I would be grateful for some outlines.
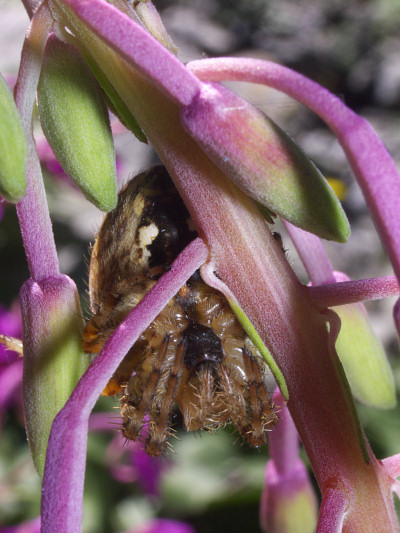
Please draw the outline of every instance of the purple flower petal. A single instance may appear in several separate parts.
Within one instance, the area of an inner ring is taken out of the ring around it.
[[[137,481],[138,475],[135,466],[133,465],[132,458],[138,448],[137,443],[127,442],[120,431],[111,441],[106,450],[105,462],[112,476],[118,481],[122,483],[132,483]]]
[[[154,457],[147,454],[143,448],[139,447],[132,451],[131,458],[132,462],[136,469],[138,476],[138,480],[144,492],[151,496],[159,496],[159,484],[162,473],[168,465],[167,460],[162,457]]]
[[[130,483],[138,481],[145,493],[151,496],[158,496],[159,492],[159,482],[161,474],[168,463],[163,458],[150,456],[144,451],[143,442],[127,442],[120,431],[111,441],[107,448],[106,455],[106,463],[110,471],[114,478],[123,483]],[[89,431],[114,431],[115,429],[115,418],[112,419],[114,423],[111,426],[110,413],[95,413],[90,416],[89,423]]]
[[[20,388],[22,383],[22,378],[23,364],[22,360],[18,360],[13,363],[7,366],[0,367],[0,411],[4,408],[8,407],[11,399],[18,388]]]

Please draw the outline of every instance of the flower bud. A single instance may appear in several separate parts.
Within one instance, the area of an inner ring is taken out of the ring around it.
[[[342,208],[332,189],[319,171],[296,144],[274,123],[260,111],[221,85],[220,84],[203,84],[203,88],[197,97],[193,99],[192,103],[184,108],[181,117],[183,125],[213,161],[244,191],[261,204],[295,225],[326,239],[345,242],[350,233],[349,224]]]
[[[27,146],[27,142],[21,118],[16,107],[12,94],[4,78],[0,74],[0,194],[6,199],[11,202],[18,202],[25,194],[27,185],[26,176]]]
[[[268,461],[265,474],[265,485],[261,499],[260,516],[261,528],[264,533],[314,533],[317,521],[317,506],[316,497],[309,479],[307,471],[302,461],[298,459],[293,470],[284,474],[280,473],[272,460]]]
[[[53,35],[48,39],[45,47],[43,65],[38,88],[38,99],[40,118],[43,130],[52,149],[64,170],[73,180],[91,202],[104,211],[108,211],[114,208],[117,200],[115,156],[108,114],[101,91],[92,73],[76,50],[71,46],[62,42]]]

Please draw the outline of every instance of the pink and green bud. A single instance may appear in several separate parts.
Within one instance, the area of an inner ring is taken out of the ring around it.
[[[21,118],[19,114],[11,92],[4,78],[0,74],[0,194],[7,200],[11,202],[18,202],[25,194],[27,185],[26,176],[27,150],[27,142]]]
[[[336,349],[352,391],[355,398],[366,405],[386,409],[393,408],[396,404],[396,395],[394,381],[391,368],[382,345],[372,330],[364,304],[360,303],[353,303],[332,308],[339,316],[341,320],[341,328],[336,343]],[[349,281],[348,277],[341,273],[335,272],[336,281]]]
[[[268,461],[265,473],[265,487],[262,495],[260,517],[261,525],[263,533],[311,533],[315,532],[318,511],[316,497],[310,482],[307,471],[302,461],[298,459],[292,471],[285,475],[280,474],[277,470],[273,461]]]
[[[38,100],[41,123],[48,142],[64,170],[73,180],[91,202],[104,211],[109,211],[115,207],[117,200],[115,154],[107,109],[100,89],[93,75],[76,49],[51,35],[46,44],[41,74],[38,89]]]
[[[349,224],[342,208],[332,189],[318,170],[295,143],[274,123],[260,111],[219,84],[203,84],[202,90],[189,106],[185,107],[182,112],[182,121],[185,128],[219,167],[244,191],[261,204],[296,225],[327,239],[345,242],[350,233]]]
[[[278,425],[270,435],[269,443],[270,459],[267,463],[265,473],[265,483],[260,506],[260,519],[261,527],[264,533],[313,533],[316,527],[318,514],[317,499],[309,478],[306,467],[299,457],[299,442],[297,432],[285,403],[278,389],[274,394],[274,401],[279,417]]]
[[[82,349],[82,333],[84,324],[77,291],[74,283],[67,276],[57,276],[37,282],[29,280],[23,285],[20,295],[23,323],[24,360],[23,383],[23,396],[27,434],[34,463],[39,475],[43,474],[48,439],[52,423],[56,415],[64,405],[90,361],[85,356]]]

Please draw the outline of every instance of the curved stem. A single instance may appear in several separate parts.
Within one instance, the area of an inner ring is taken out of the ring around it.
[[[385,469],[393,478],[398,477],[400,476],[400,454],[396,454],[396,455],[388,457],[381,461]]]
[[[269,440],[269,452],[270,458],[274,461],[276,469],[281,475],[292,472],[295,468],[298,459],[299,451],[299,439],[297,431],[279,389],[277,389],[273,396],[274,405],[279,414],[279,421],[276,428],[272,431]]]
[[[47,204],[39,160],[32,130],[32,124],[36,93],[40,72],[44,46],[53,21],[46,4],[42,4],[37,11],[32,20],[31,25],[23,46],[20,68],[15,89],[15,100],[23,121],[28,143],[27,180],[28,184],[26,196],[17,205],[17,211],[24,245],[31,276],[34,280],[39,281],[51,276],[56,276],[59,272],[59,266],[50,217]]]
[[[40,0],[22,0],[22,2],[25,8],[30,19],[32,19],[33,16],[37,8],[40,3]]]
[[[352,281],[337,281],[334,283],[316,286],[309,286],[307,289],[311,297],[316,304],[322,307],[331,307],[369,300],[373,300],[400,295],[400,288],[396,277],[392,276],[385,276],[387,277],[374,278]]]

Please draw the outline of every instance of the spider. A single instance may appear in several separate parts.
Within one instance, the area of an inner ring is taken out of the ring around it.
[[[269,370],[261,355],[248,337],[222,294],[204,283],[198,270],[143,333],[125,357],[103,391],[104,395],[120,395],[123,435],[132,441],[145,437],[147,453],[158,456],[168,447],[168,439],[172,432],[171,422],[174,409],[178,408],[182,412],[184,426],[188,431],[211,430],[232,423],[250,445],[257,447],[266,443],[266,433],[277,421],[267,384]],[[91,353],[98,353],[109,336],[165,271],[180,252],[197,235],[192,229],[189,215],[165,168],[157,166],[133,178],[119,194],[117,207],[107,215],[101,227],[92,252],[89,273],[89,292],[93,316],[87,324],[84,334],[84,350]]]

